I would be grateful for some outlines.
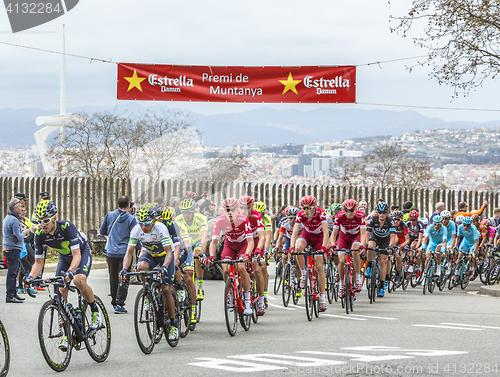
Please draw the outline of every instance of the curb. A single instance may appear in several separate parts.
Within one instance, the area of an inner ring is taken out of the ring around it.
[[[91,270],[106,269],[108,268],[107,262],[103,261],[96,261],[92,263]],[[44,268],[44,273],[51,272],[51,273],[56,271],[57,264],[46,264]],[[7,269],[2,269],[4,270],[0,270],[0,276],[6,276],[7,274]]]
[[[481,286],[479,290],[479,294],[488,295],[495,297],[500,297],[500,286],[493,287],[491,286]]]

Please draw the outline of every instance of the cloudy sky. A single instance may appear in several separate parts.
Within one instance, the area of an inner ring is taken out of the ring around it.
[[[265,106],[281,109],[296,108],[304,111],[318,107],[407,110],[412,106],[423,107],[413,109],[421,114],[448,120],[487,121],[500,119],[500,106],[498,102],[499,81],[491,80],[467,97],[452,100],[452,89],[428,79],[429,67],[417,67],[410,73],[405,67],[416,63],[417,59],[370,65],[366,64],[425,55],[425,51],[413,46],[412,40],[390,32],[390,15],[402,15],[409,8],[410,0],[393,1],[388,5],[387,0],[311,1],[280,0],[228,1],[213,0],[209,1],[123,0],[119,1],[82,0],[71,12],[51,22],[25,32],[12,34],[5,10],[0,10],[0,42],[60,51],[62,43],[62,24],[66,25],[66,53],[119,62],[194,65],[296,66],[301,65],[357,65],[357,104],[341,105],[269,104]],[[0,108],[30,108],[59,109],[60,55],[0,44]],[[67,57],[67,107],[124,103],[116,100],[116,65],[71,57]],[[171,107],[189,109],[204,114],[240,112],[263,106],[259,104],[176,103],[164,103]],[[495,111],[453,110],[449,108],[499,110]],[[441,107],[446,110],[428,109],[424,107]]]

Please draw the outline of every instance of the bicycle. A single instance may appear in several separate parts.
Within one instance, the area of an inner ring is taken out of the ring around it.
[[[39,283],[50,284],[54,286],[54,296],[43,304],[38,319],[38,335],[40,347],[45,360],[54,371],[60,372],[65,370],[69,365],[73,348],[78,351],[82,349],[82,342],[93,360],[97,362],[104,362],[109,354],[111,342],[111,330],[108,315],[104,305],[98,296],[94,296],[101,320],[97,328],[93,328],[92,314],[89,305],[78,289],[63,281],[64,276],[59,276],[43,279],[34,279],[30,283]],[[72,292],[76,292],[78,296],[78,306],[74,307],[66,304],[58,289],[64,286]],[[64,344],[66,339],[68,345]],[[28,294],[33,297],[28,291]]]
[[[378,277],[380,269],[379,262],[379,257],[380,251],[389,249],[371,248],[365,248],[368,250],[372,250],[376,252],[374,260],[372,262],[372,266],[370,276],[366,281],[366,287],[368,292],[368,296],[371,304],[375,302],[377,293],[378,281]]]
[[[337,268],[334,263],[333,259],[333,255],[331,255],[327,262],[324,264],[325,274],[326,286],[326,290],[328,301],[331,305],[333,301],[338,302],[338,282],[335,282],[335,276],[337,272]]]
[[[319,317],[319,298],[320,294],[317,273],[315,269],[315,263],[314,256],[319,255],[323,255],[323,252],[314,252],[312,246],[309,246],[305,251],[297,253],[298,252],[290,253],[293,255],[307,255],[307,260],[304,295],[305,299],[306,314],[308,321],[312,321],[313,313],[317,317]]]
[[[0,320],[0,343],[1,341],[0,347],[0,377],[4,377],[8,374],[10,363],[10,348],[8,339],[6,331],[4,325]]]
[[[201,308],[202,306],[202,300],[197,298],[196,301],[196,307],[195,312],[197,320],[197,323],[200,322],[202,310]],[[200,259],[200,263],[203,269],[205,257],[204,255],[200,255],[198,256],[193,256],[193,259]],[[196,282],[196,271],[194,268],[193,273],[193,281]],[[197,324],[191,324],[190,327],[191,332],[195,329],[196,325]]]
[[[236,263],[244,263],[240,260],[224,260],[217,263],[229,264],[229,269],[225,285],[224,294],[224,304],[226,325],[230,336],[234,336],[236,334],[238,322],[238,317],[243,328],[247,331],[250,329],[252,319],[252,315],[243,315],[245,307],[244,296],[241,280],[241,276],[239,275],[236,267]]]
[[[450,279],[448,285],[449,291],[460,284],[463,291],[469,284],[470,266],[467,256],[463,256],[460,261],[457,262],[453,275]]]
[[[195,329],[196,323],[192,324],[191,321],[191,304],[191,294],[188,286],[184,279],[185,272],[183,267],[181,267],[180,270],[183,275],[181,283],[176,283],[175,286],[177,300],[176,303],[178,306],[178,311],[176,307],[176,309],[179,313],[180,318],[180,322],[178,323],[179,329],[179,337],[184,338],[188,335],[189,331],[193,331]],[[175,266],[176,270],[180,267]]]
[[[284,253],[282,252],[275,251],[274,256],[276,266],[275,267],[274,293],[276,295],[278,295],[282,282],[283,278],[284,268],[283,268],[281,255]]]
[[[487,276],[490,269],[495,262],[495,257],[497,257],[498,253],[491,243],[490,244],[485,245],[485,256],[481,262],[482,263],[478,263],[477,268],[480,278],[481,282],[486,285],[488,284]]]
[[[344,268],[344,276],[340,277],[344,280],[344,296],[341,300],[343,309],[345,306],[346,314],[349,314],[349,309],[352,313],[353,309],[353,304],[356,299],[355,286],[355,277],[354,268],[352,262],[352,252],[359,249],[344,249],[339,251],[345,252],[346,256]]]
[[[299,298],[297,295],[298,291],[297,290],[298,284],[296,276],[296,262],[294,257],[289,256],[286,264],[284,268],[282,283],[283,284],[282,295],[283,305],[287,308],[289,304],[290,296],[292,297],[293,304],[297,305]]]
[[[431,253],[431,257],[427,264],[427,266],[424,271],[423,280],[422,278],[423,292],[424,296],[426,292],[426,289],[429,293],[433,293],[434,289],[436,285],[436,279],[434,275],[434,270],[435,272],[437,263],[435,253]]]
[[[157,269],[147,271],[131,272],[126,275],[133,276],[144,277],[145,281],[144,285],[137,294],[134,307],[134,325],[136,337],[139,347],[143,353],[149,354],[153,351],[155,344],[159,343],[164,333],[164,327],[168,325],[169,329],[170,322],[165,319],[168,314],[165,305],[165,301],[162,290],[162,284],[161,271]],[[181,321],[176,289],[172,287],[171,292],[175,302],[175,306],[176,310],[175,315],[176,320],[180,325]],[[165,337],[168,343],[171,347],[175,347],[178,343],[180,339],[169,340],[168,335],[169,332],[165,332]]]

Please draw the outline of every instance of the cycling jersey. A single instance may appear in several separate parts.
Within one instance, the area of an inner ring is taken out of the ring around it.
[[[258,232],[260,231],[264,231],[264,227],[262,217],[258,211],[252,210],[250,216],[248,216],[248,217],[252,232],[254,238],[258,238]]]
[[[398,244],[400,245],[406,242],[406,235],[410,234],[406,226],[403,221],[400,221],[399,225],[396,225],[395,227],[395,231],[397,235],[398,239]]]
[[[419,234],[423,234],[425,229],[425,227],[423,223],[419,220],[418,220],[414,223],[411,221],[406,222],[405,224],[408,230],[408,231],[410,238],[410,242],[412,242],[416,240],[418,240]]]
[[[424,235],[429,238],[429,241],[434,243],[439,244],[447,240],[447,231],[446,227],[442,226],[438,229],[434,228],[434,224],[430,224],[425,230],[425,231]]]
[[[280,233],[283,233],[286,238],[291,239],[293,231],[293,228],[288,218],[284,218],[281,222]],[[299,231],[299,235],[301,233],[303,229],[303,225],[302,224],[298,224],[300,225]]]
[[[166,226],[172,241],[172,247],[175,248],[178,244],[181,248],[186,248],[185,243],[184,245],[184,240],[189,240],[189,235],[187,229],[183,223],[177,223],[173,220],[162,220],[162,223]]]
[[[154,223],[152,230],[148,233],[143,232],[140,225],[136,225],[132,230],[130,235],[129,244],[135,247],[138,241],[139,240],[150,255],[154,257],[160,257],[166,255],[166,251],[164,250],[164,246],[172,246],[172,242],[167,227],[162,223]]]
[[[463,241],[468,243],[470,244],[474,244],[475,240],[479,240],[479,236],[480,236],[479,232],[475,226],[471,225],[469,229],[467,230],[466,231],[462,223],[458,228],[458,234],[457,232],[458,237],[463,237]]]
[[[333,228],[339,229],[341,233],[348,235],[355,235],[359,233],[361,228],[366,228],[365,222],[365,218],[364,213],[360,211],[356,211],[353,219],[348,219],[345,212],[341,210],[335,217],[334,224]]]
[[[322,223],[326,223],[326,217],[323,210],[319,207],[316,207],[311,218],[308,218],[303,210],[300,210],[296,218],[296,223],[304,225],[304,230],[309,233],[314,234],[318,234],[322,233]]]
[[[201,231],[208,230],[207,220],[206,216],[199,213],[194,213],[192,224],[188,225],[183,215],[177,216],[174,221],[178,224],[184,224],[189,234],[190,238],[190,244],[195,245],[201,242]]]
[[[452,236],[455,235],[456,235],[456,224],[452,221],[450,220],[448,224],[448,226],[446,226],[447,232],[447,246],[451,246],[452,240],[453,240]],[[444,224],[443,226],[445,226]]]
[[[266,214],[262,214],[262,219],[265,231],[272,231],[272,221],[270,216]]]
[[[237,214],[233,222],[232,223],[227,219],[225,215],[219,216],[216,220],[212,237],[212,239],[219,239],[222,231],[227,239],[232,243],[240,243],[244,242],[248,238],[253,238],[251,226],[249,221],[247,217],[240,214]]]
[[[377,237],[382,238],[388,238],[391,234],[395,234],[396,230],[395,229],[395,225],[392,216],[387,216],[386,219],[381,226],[378,215],[373,215],[366,229],[370,232]]]

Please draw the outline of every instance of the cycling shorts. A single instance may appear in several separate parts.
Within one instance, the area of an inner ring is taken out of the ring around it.
[[[179,257],[179,266],[184,267],[184,270],[191,271],[193,271],[194,265],[193,253],[185,248],[182,248]]]
[[[85,253],[81,255],[81,260],[79,265],[77,269],[74,274],[75,275],[82,274],[88,277],[91,269],[92,261],[92,255],[89,253]],[[59,259],[56,270],[56,276],[61,276],[61,272],[67,272],[72,262],[72,258],[63,258],[59,257]]]
[[[290,248],[291,239],[287,237],[284,237],[285,239],[283,247],[283,251],[288,251]]]
[[[348,235],[342,232],[339,232],[339,234],[336,245],[339,250],[338,254],[340,254],[345,253],[341,250],[344,249],[351,249],[352,247],[353,246],[357,244],[361,245],[360,238],[360,233],[359,233],[355,235]]]
[[[369,238],[369,241],[373,241],[375,242],[377,247],[381,249],[387,249],[389,247],[390,243],[390,236],[384,237],[379,237],[375,235],[376,234],[372,232]],[[384,255],[388,255],[388,251],[386,250],[380,250],[380,254]]]
[[[471,244],[465,241],[463,241],[460,246],[458,250],[464,254],[469,254],[473,256],[474,256],[474,251],[475,243],[473,244]]]
[[[193,245],[191,245],[191,249],[193,252],[199,250],[201,250],[201,242],[199,242]]]
[[[321,249],[323,245],[323,231],[318,234],[309,233],[304,228],[298,238],[298,239],[303,241],[306,243],[306,247],[311,244],[313,244],[313,247],[315,252],[321,250]]]
[[[149,264],[148,271],[158,266],[160,267],[163,266],[165,256],[154,257],[146,251],[139,259],[138,262],[145,262]],[[175,265],[173,257],[167,269],[167,276],[163,279],[162,284],[167,285],[172,285],[174,281]]]
[[[246,238],[243,242],[237,243],[233,243],[231,242],[226,238],[224,242],[224,247],[221,256],[221,260],[227,260],[225,259],[235,260],[239,259],[242,255],[246,253],[248,244]]]
[[[426,253],[434,253],[435,251],[438,246],[443,246],[443,243],[436,243],[431,240],[429,240],[429,243],[426,250]],[[440,251],[440,252],[444,251],[442,247]]]

